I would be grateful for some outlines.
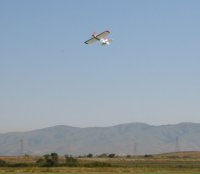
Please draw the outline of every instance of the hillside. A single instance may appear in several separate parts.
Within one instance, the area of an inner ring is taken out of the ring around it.
[[[95,127],[83,128],[64,126],[63,125],[36,130],[25,132],[5,133],[0,135],[0,155],[19,155],[23,153],[34,155],[40,155],[53,152],[60,154],[85,155],[89,153],[95,154],[112,153],[124,155],[129,154],[133,154],[137,155],[142,154],[154,154],[171,152],[176,151],[200,151],[200,124],[192,123],[182,123],[174,125],[168,125],[154,126],[142,123],[129,123],[108,127]]]

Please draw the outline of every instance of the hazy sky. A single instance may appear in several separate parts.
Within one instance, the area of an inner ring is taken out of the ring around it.
[[[0,132],[19,131],[29,130],[58,125],[68,125],[81,127],[102,126],[107,126],[131,122],[143,122],[155,125],[166,124],[173,124],[181,122],[200,122],[200,4],[200,0],[111,0],[107,1],[99,0],[17,0],[0,0]],[[91,45],[85,45],[84,41],[89,39],[94,30],[98,33],[106,30],[112,31],[109,37],[114,40],[110,46],[102,46],[98,43]]]

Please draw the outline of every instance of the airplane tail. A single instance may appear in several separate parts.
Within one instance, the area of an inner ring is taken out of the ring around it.
[[[95,32],[91,35],[94,37],[96,37],[96,33]]]

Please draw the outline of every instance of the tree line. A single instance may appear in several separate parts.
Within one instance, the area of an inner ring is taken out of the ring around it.
[[[71,167],[80,167],[78,166],[85,167],[107,167],[111,166],[111,164],[104,162],[93,161],[89,163],[84,164],[80,164],[77,158],[76,158],[71,155],[64,155],[64,161],[59,160],[60,156],[56,153],[49,153],[51,154],[46,154],[39,158],[34,162],[22,162],[18,161],[14,162],[8,162],[4,160],[0,159],[0,167],[28,167],[32,166],[39,167],[64,167],[62,166]],[[108,154],[101,154],[103,155],[99,157],[109,157],[111,158],[115,156],[114,154],[106,155]],[[84,157],[92,158],[93,156],[93,154],[89,154],[85,156]]]

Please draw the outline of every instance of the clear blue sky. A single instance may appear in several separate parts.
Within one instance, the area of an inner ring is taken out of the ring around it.
[[[121,1],[111,0],[107,1],[83,0],[0,0],[0,132],[19,131],[29,130],[58,125],[68,125],[81,127],[100,126],[107,126],[130,122],[143,122],[155,125],[166,124],[173,124],[181,122],[200,122],[200,9],[200,0],[129,0]],[[108,36],[114,40],[111,45],[102,47],[97,43],[93,45],[85,45],[84,41],[88,39],[94,31],[101,32],[109,29],[112,33]]]

